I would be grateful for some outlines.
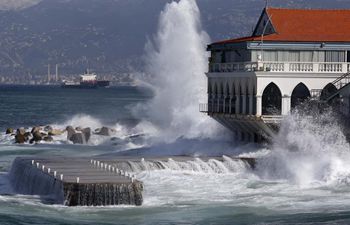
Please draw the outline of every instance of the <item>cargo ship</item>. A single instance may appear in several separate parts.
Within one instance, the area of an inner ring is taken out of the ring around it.
[[[110,83],[110,81],[106,80],[99,80],[97,79],[97,75],[88,71],[85,74],[81,75],[80,76],[80,80],[77,82],[73,81],[69,81],[65,80],[62,82],[61,87],[66,88],[81,88],[86,89],[101,88],[109,87]]]

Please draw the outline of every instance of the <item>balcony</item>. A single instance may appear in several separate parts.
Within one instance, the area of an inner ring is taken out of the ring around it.
[[[282,73],[280,72],[292,73],[346,73],[350,72],[350,63],[324,62],[241,62],[239,63],[210,63],[209,68],[209,72],[218,73],[241,72],[252,72],[256,71],[265,72],[274,72]]]

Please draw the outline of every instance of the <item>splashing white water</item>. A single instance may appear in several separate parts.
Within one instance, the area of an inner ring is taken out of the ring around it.
[[[307,113],[296,113],[289,116],[283,121],[279,134],[275,139],[271,154],[259,163],[258,171],[263,178],[274,179],[286,179],[301,186],[307,186],[320,183],[329,184],[350,183],[350,167],[348,162],[350,162],[350,147],[335,117],[330,113],[308,115]]]
[[[148,122],[141,123],[139,127],[151,133],[156,137],[160,137],[163,141],[172,141],[182,136],[189,138],[198,137],[207,137],[214,133],[217,129],[217,125],[210,119],[206,116],[201,114],[198,109],[199,102],[206,102],[206,81],[205,72],[207,69],[207,63],[206,44],[209,43],[209,37],[205,32],[201,30],[200,19],[200,12],[195,0],[180,0],[182,1],[169,3],[161,13],[159,23],[159,30],[153,42],[149,42],[146,48],[147,53],[146,56],[147,72],[151,77],[148,81],[154,89],[155,95],[154,99],[147,105],[138,110],[140,115],[146,113]]]

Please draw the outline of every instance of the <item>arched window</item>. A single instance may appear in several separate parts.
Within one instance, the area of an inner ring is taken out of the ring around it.
[[[262,114],[265,115],[281,115],[282,109],[282,95],[280,90],[276,84],[272,83],[270,83],[265,89],[263,93],[262,100]]]
[[[326,100],[329,97],[336,92],[337,92],[337,88],[331,83],[330,83],[326,85],[323,89],[321,93],[320,99],[322,100]]]
[[[292,93],[291,100],[291,106],[292,110],[294,108],[303,102],[307,99],[311,97],[310,91],[309,90],[303,83],[299,83],[294,89]]]

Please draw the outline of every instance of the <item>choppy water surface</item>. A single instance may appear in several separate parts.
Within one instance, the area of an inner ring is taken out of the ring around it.
[[[153,143],[149,141],[139,142],[140,151],[130,151],[131,155],[139,154],[148,155],[188,154],[197,156],[206,155],[230,155],[255,156],[261,158],[256,170],[252,170],[243,163],[231,162],[229,157],[223,157],[222,162],[213,159],[206,163],[198,159],[192,162],[182,163],[170,160],[166,164],[164,170],[147,167],[134,171],[145,186],[144,197],[144,205],[140,207],[121,206],[113,207],[77,207],[73,208],[42,204],[39,197],[29,196],[13,195],[7,181],[7,172],[13,159],[18,156],[92,156],[102,154],[113,154],[134,148],[128,141],[115,145],[109,140],[89,143],[88,147],[61,142],[49,144],[26,145],[22,146],[16,145],[2,135],[0,147],[0,166],[2,173],[0,180],[0,224],[266,224],[288,224],[301,223],[306,224],[350,223],[350,167],[348,163],[350,159],[349,148],[336,123],[330,119],[332,115],[324,115],[315,120],[304,117],[292,116],[287,119],[271,150],[250,146],[236,147],[233,143],[223,140],[205,138],[187,139],[183,138],[171,143]],[[128,132],[132,132],[139,119],[131,116],[130,110],[135,104],[148,102],[150,98],[150,92],[142,89],[134,88],[119,88],[103,90],[65,90],[57,88],[37,87],[1,87],[1,104],[7,108],[1,111],[1,128],[3,132],[6,127],[30,126],[41,123],[65,126],[70,123],[93,127],[108,125],[119,129],[116,135],[120,138],[127,136]],[[23,108],[18,105],[17,98],[22,99]],[[60,102],[61,110],[57,110],[57,102]],[[89,107],[83,107],[82,98]],[[11,109],[15,112],[16,117],[10,113]],[[40,108],[40,103],[46,107]]]
[[[200,25],[200,12],[194,0],[180,0],[167,4],[160,16],[159,29],[152,43],[148,43],[146,73],[153,75],[148,81],[154,89],[153,93],[145,89],[125,87],[91,90],[69,90],[56,87],[0,87],[0,224],[207,224],[350,224],[350,148],[331,112],[320,115],[297,113],[287,117],[282,125],[280,133],[269,148],[250,145],[240,146],[228,139],[229,135],[208,117],[198,112],[198,101],[205,98],[206,44],[210,41]],[[18,156],[56,156],[93,157],[101,154],[107,157],[120,154],[138,156],[143,167],[133,171],[144,184],[144,205],[140,207],[121,206],[111,207],[67,207],[43,204],[38,196],[23,196],[13,193],[8,183],[8,171],[14,158]],[[105,125],[117,131],[112,137],[93,136],[87,145],[73,145],[67,141],[65,135],[58,136],[52,144],[40,143],[36,145],[15,145],[12,138],[4,134],[6,127],[30,127],[36,125],[48,125],[62,129],[69,125],[95,129]],[[192,155],[199,158],[189,162],[177,162],[170,159],[165,161],[161,170],[153,167],[148,161],[141,162],[141,158],[146,155],[151,156]],[[252,157],[259,158],[255,171],[240,162],[231,161],[232,156]],[[206,162],[200,160],[200,156],[221,157],[221,161],[213,158]]]

